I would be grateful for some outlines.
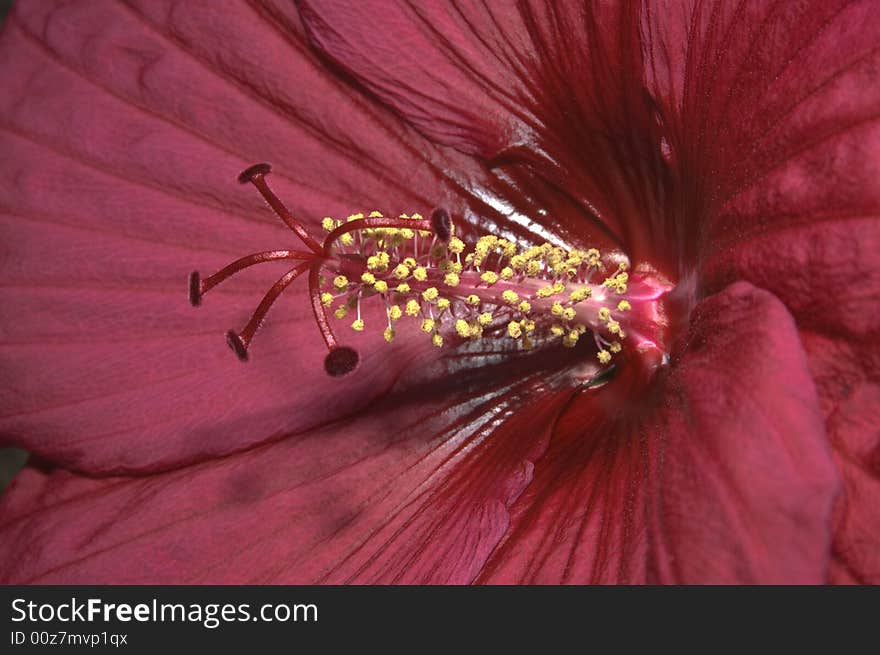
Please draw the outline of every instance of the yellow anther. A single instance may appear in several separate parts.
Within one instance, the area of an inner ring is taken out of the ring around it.
[[[581,302],[591,297],[592,291],[590,287],[584,287],[571,292],[569,296],[570,300],[575,303]]]
[[[610,311],[607,307],[603,307],[598,310],[598,318],[602,321],[608,321],[610,317]]]
[[[434,319],[429,318],[425,318],[421,324],[421,330],[426,333],[430,333],[434,330],[435,324]]]
[[[382,259],[378,255],[374,255],[367,258],[367,267],[370,271],[383,272],[387,268],[387,264],[383,264]]]
[[[348,313],[348,308],[344,305],[340,305],[334,312],[334,316],[338,319],[342,319],[346,317]]]
[[[458,319],[455,324],[455,328],[458,335],[464,338],[469,337],[471,332],[470,327],[468,323],[462,319]]]
[[[341,235],[339,239],[343,245],[349,246],[354,243],[354,236],[350,233],[346,233]]]
[[[493,319],[493,314],[490,312],[483,312],[477,317],[477,321],[480,325],[485,327],[492,323]]]
[[[574,319],[576,315],[575,309],[568,307],[570,308],[565,308],[562,314],[563,320],[570,321]]]
[[[532,309],[531,304],[527,301],[524,300],[519,303],[518,307],[519,311],[525,314],[529,313]]]
[[[551,314],[558,317],[563,315],[564,309],[563,305],[559,301],[552,303],[551,310]]]
[[[347,216],[347,220],[349,222],[357,220],[365,218],[363,217],[365,216],[361,213],[358,213]]]
[[[339,291],[345,291],[348,285],[348,280],[346,276],[342,275],[339,275],[334,278],[333,283],[334,287]]]
[[[404,259],[402,263],[406,266],[411,269],[416,267],[417,263],[415,259],[411,257],[408,257]]]
[[[530,319],[525,319],[520,321],[521,326],[528,332],[533,332],[536,326],[535,321]]]
[[[515,270],[521,270],[525,267],[527,262],[526,258],[521,255],[515,255],[510,258],[510,266]]]
[[[480,297],[474,294],[467,295],[466,302],[467,304],[473,306],[478,306],[480,303]]]
[[[564,335],[562,341],[564,346],[569,348],[573,348],[577,343],[580,335],[577,331],[571,331]]]
[[[377,280],[374,285],[375,290],[380,293],[386,293],[388,290],[388,285],[386,281],[382,280]]]
[[[438,298],[436,305],[439,310],[445,310],[449,308],[451,304],[449,298]]]
[[[369,217],[372,218],[379,218],[383,217],[382,213],[376,210],[369,212]]]
[[[417,316],[420,312],[421,307],[417,300],[412,299],[407,302],[405,309],[407,315],[413,317]]]
[[[566,287],[564,283],[560,282],[556,282],[553,286],[553,292],[558,294],[564,292]]]
[[[601,364],[606,364],[610,362],[612,357],[608,351],[603,349],[597,352],[597,358]]]
[[[403,240],[409,240],[413,239],[414,235],[414,231],[408,228],[400,229],[398,233]]]
[[[511,305],[516,305],[519,301],[519,295],[515,292],[511,290],[505,290],[502,294],[502,299],[507,303]]]
[[[321,302],[324,307],[330,307],[333,301],[334,297],[332,294],[326,292],[321,294],[320,299],[321,297]]]
[[[550,331],[553,336],[559,337],[565,335],[565,329],[562,325],[555,324],[551,326]]]
[[[393,341],[395,336],[395,331],[393,327],[388,327],[384,330],[383,335],[385,341],[389,343]]]
[[[531,260],[526,265],[526,273],[531,276],[535,276],[538,275],[541,269],[541,265],[539,261]]]
[[[410,268],[404,264],[398,264],[393,270],[392,274],[399,280],[403,280],[407,278],[410,274]]]
[[[365,325],[363,319],[357,319],[351,323],[351,328],[355,331],[359,332],[364,330]]]
[[[404,294],[408,293],[412,290],[411,289],[410,285],[407,283],[401,283],[396,287],[396,291],[399,293]]]
[[[425,301],[431,302],[435,300],[439,297],[439,292],[436,287],[430,287],[422,292],[422,296]]]
[[[413,277],[418,281],[422,282],[427,279],[427,272],[425,268],[420,266],[414,269],[412,273]]]
[[[457,237],[453,237],[449,242],[447,247],[449,251],[454,254],[460,254],[464,251],[465,245],[463,241]]]
[[[603,285],[607,287],[616,289],[620,294],[626,290],[626,283],[628,280],[628,274],[622,271],[615,276],[607,278],[604,282]]]
[[[492,271],[487,271],[482,273],[480,277],[481,280],[488,285],[494,285],[498,280],[498,274]]]
[[[444,279],[444,283],[448,286],[453,287],[457,286],[460,282],[459,275],[453,272],[450,272],[445,275]]]
[[[392,305],[388,310],[388,315],[391,320],[395,321],[401,318],[402,312],[401,308],[397,305]]]
[[[618,304],[617,308],[621,311],[626,311],[631,310],[631,306],[629,302],[625,300],[621,300]]]
[[[469,325],[469,337],[473,340],[479,339],[482,335],[483,331],[483,327],[479,323],[475,322]]]
[[[455,273],[457,274],[461,274],[463,269],[463,265],[457,262],[450,261],[448,266],[449,272]]]
[[[375,276],[369,272],[364,272],[361,276],[361,281],[365,284],[369,286],[375,284],[376,280]]]
[[[518,322],[512,321],[508,323],[508,333],[510,337],[516,339],[522,336],[522,327]]]
[[[609,349],[612,353],[618,353],[622,350],[622,346],[621,345],[618,341],[615,341],[610,344]]]
[[[475,252],[483,252],[487,253],[488,251],[496,246],[498,242],[498,237],[493,235],[485,235],[480,237],[475,245]]]
[[[620,325],[617,321],[609,320],[606,325],[609,332],[613,334],[616,334],[620,332]]]
[[[326,217],[322,219],[321,225],[324,230],[328,232],[333,231],[337,227],[337,223],[332,217]]]
[[[498,245],[501,250],[504,257],[509,258],[515,256],[517,248],[515,243],[505,240],[500,240]]]
[[[514,270],[510,267],[503,267],[500,272],[500,278],[503,280],[508,281],[514,277]]]
[[[582,323],[579,323],[575,325],[575,329],[582,335],[587,331],[587,329],[586,325]]]
[[[547,298],[553,295],[554,291],[552,286],[546,286],[539,289],[535,292],[535,296],[539,298]]]
[[[432,336],[432,344],[436,347],[442,347],[443,343],[443,336],[438,333],[434,333]]]
[[[413,220],[422,220],[422,215],[418,213],[414,213],[409,217]]]
[[[601,255],[599,250],[593,248],[587,249],[586,256],[588,260],[589,260],[591,264],[595,264],[599,259]]]

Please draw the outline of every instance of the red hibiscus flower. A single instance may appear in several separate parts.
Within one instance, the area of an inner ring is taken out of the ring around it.
[[[116,4],[21,2],[3,24],[0,292],[0,435],[34,455],[0,500],[5,555],[0,577],[6,583],[581,582],[875,582],[880,580],[880,385],[880,266],[880,107],[878,15],[872,2],[452,3],[356,3],[343,9],[318,3],[130,1]],[[569,253],[599,248],[604,260],[630,263],[632,279],[671,292],[633,299],[633,315],[652,316],[647,333],[625,345],[606,368],[597,357],[609,334],[564,345],[548,338],[529,351],[511,337],[453,338],[437,349],[415,323],[400,319],[392,345],[383,340],[386,307],[363,300],[363,333],[332,325],[360,363],[344,378],[324,374],[325,344],[313,318],[317,280],[296,280],[278,297],[242,363],[222,344],[226,328],[242,329],[262,295],[286,270],[283,260],[247,269],[213,288],[198,312],[187,303],[184,281],[192,269],[210,273],[249,253],[303,248],[252,189],[234,183],[239,172],[261,160],[273,163],[272,190],[316,239],[324,218],[378,210],[390,215],[446,209],[470,253],[481,236],[496,236],[521,251],[549,240]]]

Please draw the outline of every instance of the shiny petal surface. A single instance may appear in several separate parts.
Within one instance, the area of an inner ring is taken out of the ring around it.
[[[675,259],[657,252],[655,240],[666,235],[655,227],[663,224],[665,173],[658,149],[654,111],[644,92],[639,42],[639,8],[635,3],[459,2],[454,3],[362,2],[355,7],[300,0],[305,29],[313,44],[330,65],[434,141],[480,157],[488,167],[487,175],[468,180],[469,188],[486,206],[472,205],[472,209],[525,240],[548,235],[572,244],[623,249],[638,260],[651,254],[657,264],[670,264]],[[379,30],[394,37],[376,42],[362,36]]]

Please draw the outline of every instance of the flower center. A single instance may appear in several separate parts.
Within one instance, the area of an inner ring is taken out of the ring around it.
[[[399,321],[413,320],[436,347],[486,338],[504,338],[525,349],[556,341],[571,349],[583,338],[593,339],[599,364],[607,365],[626,348],[662,351],[660,300],[670,288],[648,272],[631,271],[626,258],[605,256],[596,249],[568,249],[547,243],[523,249],[514,242],[488,234],[469,245],[459,238],[447,212],[438,207],[427,221],[418,213],[389,218],[376,211],[349,215],[346,221],[324,218],[321,227],[328,233],[322,243],[312,237],[268,187],[265,178],[271,169],[264,163],[246,169],[238,179],[253,184],[276,213],[303,242],[309,251],[280,250],[257,253],[241,258],[204,280],[194,271],[190,277],[190,301],[196,307],[208,291],[244,268],[267,261],[290,259],[295,265],[271,287],[242,331],[229,330],[226,341],[241,360],[248,360],[248,347],[271,306],[291,282],[306,272],[314,317],[328,349],[324,368],[331,377],[348,374],[356,368],[360,357],[352,347],[340,345],[327,312],[357,332],[372,328],[363,318],[362,305],[370,301],[384,304],[385,322],[378,326],[387,342],[394,342]]]

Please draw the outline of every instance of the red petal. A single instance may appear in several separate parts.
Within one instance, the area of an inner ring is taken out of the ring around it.
[[[805,330],[802,337],[809,359],[811,371],[816,382],[830,440],[835,452],[836,460],[843,476],[843,492],[836,505],[831,580],[835,582],[880,583],[880,521],[877,516],[877,508],[880,503],[880,390],[880,351],[876,335],[864,340],[852,339],[848,341]]]
[[[6,548],[0,578],[6,582],[123,583],[268,583],[337,582],[464,583],[472,581],[508,527],[508,508],[531,479],[534,459],[542,453],[555,418],[570,392],[548,389],[544,370],[508,387],[481,383],[483,396],[477,396],[462,373],[432,384],[440,401],[416,401],[408,395],[391,394],[362,417],[200,465],[140,478],[90,479],[62,472],[47,475],[30,468],[20,474],[0,503],[2,541]]]
[[[684,12],[680,3],[651,3],[643,18],[647,51],[646,68],[651,89],[660,106],[673,155],[673,164],[689,205],[681,226],[689,255],[703,260],[746,238],[787,227],[861,216],[876,216],[880,205],[880,190],[874,182],[880,172],[880,86],[875,83],[880,54],[877,39],[880,20],[874,2],[844,0],[839,2],[787,3],[695,3]]]
[[[692,214],[702,225],[684,232],[693,235],[703,263],[702,284],[710,294],[741,278],[771,291],[785,303],[797,322],[817,385],[829,437],[846,480],[836,515],[833,580],[880,581],[880,519],[875,509],[880,500],[880,433],[877,428],[880,313],[880,210],[880,86],[876,82],[880,53],[877,39],[880,17],[873,2],[821,3],[717,3],[705,6],[693,21],[659,4],[644,22],[651,44],[649,61],[654,89],[667,119],[681,179],[699,182],[704,204]],[[673,45],[688,42],[685,58]]]
[[[624,248],[638,258],[656,250],[655,233],[663,222],[662,169],[656,150],[654,109],[645,100],[639,42],[638,6],[634,3],[568,3],[522,2],[504,8],[485,3],[427,3],[421,6],[381,2],[360,2],[353,6],[301,1],[303,22],[313,44],[341,72],[433,140],[485,159],[489,169],[469,181],[477,197],[486,203],[473,209],[508,229],[533,239],[521,226],[531,222],[571,244]],[[676,259],[659,254],[657,264]]]
[[[313,44],[348,76],[434,140],[474,154],[491,154],[497,147],[494,141],[503,125],[514,115],[522,112],[513,91],[519,82],[512,67],[513,63],[524,56],[524,26],[517,12],[488,7],[469,8],[437,4],[420,6],[372,1],[360,2],[346,6],[304,1],[298,3],[304,25]]]
[[[0,189],[2,243],[0,305],[16,309],[2,314],[0,433],[17,444],[64,465],[97,474],[156,470],[226,453],[348,415],[387,389],[416,354],[405,346],[377,351],[382,339],[361,343],[366,359],[358,377],[341,383],[322,376],[322,340],[310,317],[302,284],[285,295],[254,342],[252,362],[241,366],[222,341],[225,330],[241,326],[280,270],[249,273],[212,293],[198,312],[187,305],[186,277],[193,268],[209,273],[243,254],[297,244],[251,188],[236,184],[236,174],[254,161],[270,160],[276,168],[271,181],[295,213],[313,228],[324,215],[344,216],[354,210],[426,211],[439,201],[442,159],[425,164],[425,142],[342,87],[307,52],[295,19],[242,3],[230,7],[147,1],[138,6],[21,2],[6,20],[0,48],[3,93],[0,97],[0,176],[11,182]],[[383,366],[369,363],[374,349]]]
[[[708,288],[718,287],[734,279],[745,279],[771,290],[788,306],[798,325],[819,395],[830,442],[834,448],[844,479],[843,492],[836,510],[833,581],[880,582],[880,518],[875,510],[880,502],[880,386],[880,314],[875,310],[880,304],[880,212],[865,193],[865,206],[851,217],[830,211],[800,225],[782,227],[745,241],[708,261],[704,276]]]
[[[657,406],[647,413],[623,407],[618,414],[603,414],[600,407],[582,407],[559,423],[564,429],[536,469],[535,480],[514,506],[511,534],[495,554],[481,580],[491,582],[625,582],[725,583],[822,582],[828,574],[831,508],[837,489],[837,476],[826,441],[814,389],[793,322],[783,306],[771,295],[741,282],[704,301],[695,309],[686,346],[674,355],[669,373],[657,390]]]

